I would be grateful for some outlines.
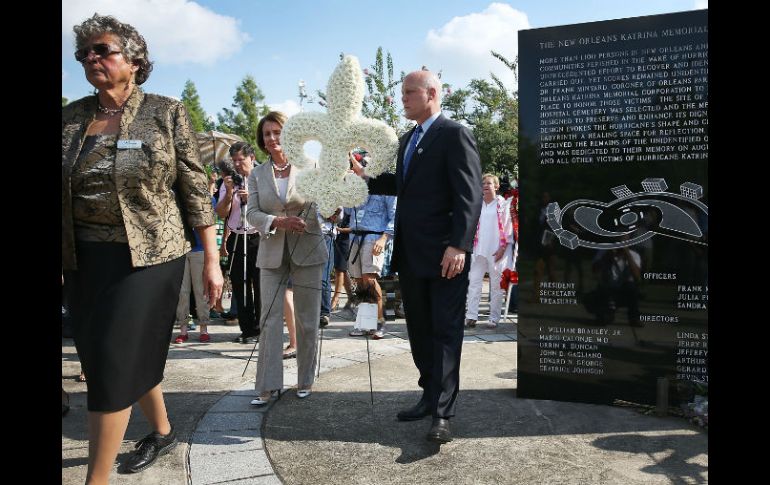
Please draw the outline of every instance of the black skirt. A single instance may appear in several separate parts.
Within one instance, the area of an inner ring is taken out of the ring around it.
[[[122,243],[77,241],[76,248],[78,270],[65,272],[65,281],[72,318],[73,334],[78,355],[87,380],[87,403],[89,411],[108,412],[121,410],[131,406],[141,397],[162,381],[170,342],[185,264],[184,256],[165,263],[146,267],[132,268],[128,244]]]

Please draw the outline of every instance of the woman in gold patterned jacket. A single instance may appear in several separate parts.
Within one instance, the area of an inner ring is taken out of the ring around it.
[[[96,14],[73,28],[76,40],[75,57],[83,66],[86,79],[97,89],[97,94],[80,99],[62,109],[62,260],[73,323],[73,332],[78,355],[88,380],[89,461],[86,484],[106,484],[127,427],[133,403],[138,402],[154,431],[137,443],[137,450],[121,465],[119,472],[134,473],[146,469],[176,444],[176,433],[168,419],[161,386],[187,252],[191,249],[192,228],[198,229],[204,248],[204,292],[211,303],[220,296],[223,280],[219,266],[213,211],[193,129],[183,103],[169,98],[145,93],[139,88],[152,69],[144,39],[133,27],[114,18]]]

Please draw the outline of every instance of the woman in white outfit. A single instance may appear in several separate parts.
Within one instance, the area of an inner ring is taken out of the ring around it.
[[[482,178],[482,208],[476,232],[469,276],[469,284],[467,298],[466,327],[475,327],[478,316],[478,312],[484,275],[489,272],[490,290],[490,315],[487,327],[496,328],[501,315],[501,306],[506,293],[500,287],[501,275],[505,268],[509,266],[509,261],[512,257],[513,233],[508,202],[501,196],[496,195],[499,188],[499,178],[492,174],[484,174]]]

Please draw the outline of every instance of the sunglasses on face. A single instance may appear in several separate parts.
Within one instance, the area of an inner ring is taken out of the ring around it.
[[[74,53],[76,61],[83,62],[89,55],[92,51],[101,58],[104,58],[117,53],[123,52],[119,50],[112,50],[112,46],[108,44],[102,43],[98,43],[90,46],[84,47],[75,51]]]

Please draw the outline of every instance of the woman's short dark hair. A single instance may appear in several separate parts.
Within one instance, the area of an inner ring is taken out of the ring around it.
[[[241,153],[245,157],[250,156],[254,158],[255,156],[255,152],[252,146],[246,142],[239,141],[234,143],[229,149],[229,153],[231,157],[237,153]]]
[[[283,127],[288,117],[284,113],[276,111],[271,111],[260,120],[257,127],[257,143],[260,150],[267,154],[268,152],[265,145],[262,131],[263,127],[266,122],[271,121],[276,123]]]
[[[135,77],[135,83],[140,86],[147,80],[153,67],[153,63],[149,59],[146,41],[132,25],[122,22],[111,16],[101,16],[96,12],[91,18],[87,19],[79,25],[74,26],[76,49],[83,48],[92,37],[108,33],[116,35],[121,41],[122,53],[125,59],[138,67]]]

